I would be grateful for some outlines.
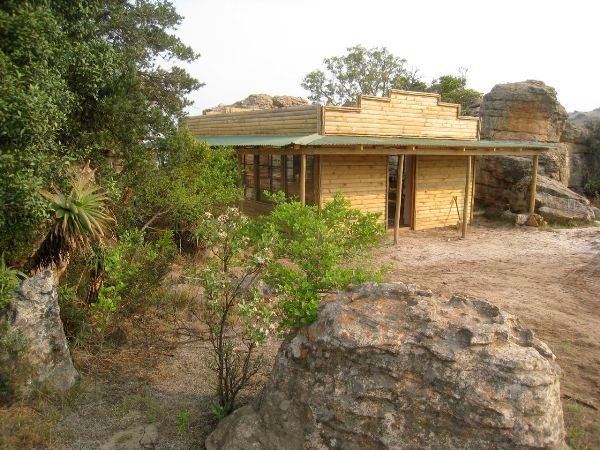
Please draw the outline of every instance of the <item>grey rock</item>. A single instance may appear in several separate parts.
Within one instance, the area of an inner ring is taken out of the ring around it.
[[[539,177],[537,187],[536,204],[539,214],[543,216],[546,220],[553,222],[581,222],[585,223],[594,220],[594,212],[590,204],[589,200],[564,186],[564,185],[555,180],[544,177]]]
[[[532,169],[531,158],[505,156],[503,157],[482,157],[478,159],[478,169],[476,177],[477,186],[475,193],[477,201],[486,208],[493,207],[503,210],[507,209],[519,213],[524,213],[528,210]],[[551,222],[559,222],[572,221],[585,223],[593,219],[593,212],[588,201],[585,197],[570,189],[558,180],[544,175],[541,170],[537,182],[536,206],[538,213]]]
[[[281,344],[269,382],[258,401],[237,411],[222,421],[206,441],[206,449],[368,449],[459,448],[468,449],[495,448],[499,449],[530,448],[565,449],[564,428],[559,385],[560,370],[550,349],[519,323],[518,319],[484,300],[463,296],[444,300],[410,285],[392,283],[362,285],[348,291],[331,295],[323,300],[316,322],[295,332]]]
[[[156,424],[146,424],[132,427],[116,433],[105,443],[99,448],[102,450],[132,450],[155,449],[159,439],[158,429]]]
[[[594,217],[596,221],[600,221],[600,208],[598,208],[594,206],[592,206],[592,210],[594,213]]]
[[[12,328],[20,333],[26,339],[27,351],[16,356],[19,360],[15,365],[22,368],[27,368],[24,372],[29,375],[22,380],[22,385],[17,389],[25,393],[31,388],[43,386],[60,391],[65,391],[71,388],[77,380],[79,376],[73,365],[60,316],[55,278],[50,270],[45,270],[30,278],[24,280],[18,290],[16,298],[10,306],[9,321]]]
[[[220,105],[204,110],[202,114],[217,113],[222,113],[235,112],[247,110],[259,110],[280,108],[301,105],[305,105],[309,104],[306,100],[300,97],[288,96],[272,96],[265,94],[251,94],[246,98],[229,105]]]

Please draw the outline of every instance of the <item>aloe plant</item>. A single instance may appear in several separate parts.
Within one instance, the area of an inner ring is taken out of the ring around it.
[[[107,201],[106,195],[94,181],[94,171],[87,166],[74,175],[71,180],[72,187],[68,195],[55,188],[53,192],[40,189],[40,194],[48,200],[53,213],[53,224],[28,264],[30,276],[46,268],[54,269],[58,278],[66,269],[75,250],[88,247],[95,242],[102,242],[108,232],[110,224],[114,221],[106,205]]]

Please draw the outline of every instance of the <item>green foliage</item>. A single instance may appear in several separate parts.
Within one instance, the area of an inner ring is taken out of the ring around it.
[[[167,138],[161,145],[157,155],[159,165],[150,163],[136,171],[126,183],[132,187],[132,194],[126,203],[120,209],[123,222],[132,226],[144,227],[152,229],[171,229],[177,232],[177,237],[186,240],[191,239],[191,233],[206,212],[217,212],[241,197],[237,159],[232,149],[228,148],[215,149],[197,141],[187,129],[183,128]]]
[[[159,284],[168,272],[176,254],[172,232],[168,231],[163,232],[156,241],[146,241],[143,232],[138,229],[124,231],[120,236],[117,243],[103,250],[104,282],[99,292],[98,301],[92,307],[103,314],[116,312],[118,308],[130,311],[140,308],[144,301]]]
[[[187,411],[180,411],[177,415],[177,423],[178,431],[181,433],[188,431],[189,427],[189,412]]]
[[[385,228],[378,222],[378,214],[365,214],[351,207],[348,201],[337,194],[334,199],[323,207],[313,206],[302,207],[299,202],[285,201],[280,195],[274,198],[277,203],[271,215],[259,218],[254,225],[254,239],[258,246],[267,245],[273,248],[274,258],[268,265],[265,280],[274,286],[281,298],[279,304],[282,315],[280,328],[293,328],[311,323],[315,320],[320,293],[332,290],[343,289],[352,284],[358,284],[371,280],[381,280],[382,271],[369,269],[368,250],[379,244]]]
[[[52,193],[45,191],[41,191],[42,195],[50,202],[50,207],[54,215],[52,227],[31,259],[29,266],[30,271],[34,273],[44,268],[55,267],[60,271],[64,269],[70,260],[71,254],[77,247],[87,247],[93,242],[100,242],[104,237],[113,219],[106,207],[106,196],[94,182],[94,172],[87,166],[74,173],[71,179],[71,191],[66,195],[57,189]]]
[[[18,286],[21,280],[26,275],[16,269],[10,267],[5,263],[4,254],[0,255],[0,311],[6,308],[13,300],[15,290]]]
[[[219,416],[227,415],[234,409],[236,397],[258,371],[262,363],[262,358],[256,356],[256,348],[265,341],[274,328],[272,310],[268,301],[256,292],[255,283],[268,263],[270,256],[270,249],[265,244],[260,250],[253,247],[248,233],[247,220],[236,208],[229,208],[221,215],[214,217],[208,212],[196,232],[197,235],[212,253],[205,269],[196,272],[194,277],[204,290],[199,316],[208,329],[208,338],[212,349],[208,366],[215,374],[218,406],[215,410]]]
[[[456,103],[461,105],[463,114],[470,114],[470,106],[481,97],[481,93],[477,91],[466,87],[467,81],[466,70],[461,69],[458,76],[448,75],[444,75],[433,81],[431,85],[428,89],[429,91],[439,93],[443,101],[451,103]]]
[[[588,136],[586,140],[586,144],[589,148],[587,170],[585,174],[586,182],[585,180],[584,190],[586,195],[597,201],[600,199],[600,120],[596,119],[594,120],[589,120],[585,125],[588,132]]]
[[[305,76],[301,84],[303,88],[310,92],[309,98],[312,102],[333,105],[354,105],[359,94],[378,96],[386,96],[389,89],[399,89],[415,91],[426,91],[439,93],[444,101],[461,104],[465,113],[469,113],[468,107],[482,95],[474,90],[466,88],[466,71],[459,70],[459,76],[445,75],[435,80],[429,85],[422,81],[417,69],[408,69],[406,59],[399,58],[391,53],[384,47],[376,47],[368,49],[358,45],[347,49],[347,54],[323,59],[325,70],[316,70],[309,73]]]
[[[314,102],[335,105],[348,105],[355,104],[358,94],[384,96],[390,88],[413,90],[425,90],[426,85],[420,81],[417,71],[407,69],[406,60],[395,56],[384,47],[367,49],[360,45],[347,48],[348,54],[341,56],[334,56],[323,60],[326,71],[318,70],[313,71],[306,75],[301,83],[302,87],[310,92],[309,99]]]
[[[600,177],[588,177],[588,178],[584,186],[584,191],[587,196],[598,199],[600,196]]]
[[[37,190],[52,183],[62,188],[67,174],[65,170],[69,163],[90,160],[97,166],[111,166],[104,160],[108,154],[121,159],[127,167],[151,159],[146,144],[155,145],[174,131],[187,103],[184,96],[201,85],[176,64],[193,60],[198,56],[170,32],[182,21],[170,1],[142,0],[131,2],[116,0],[95,0],[76,2],[68,0],[34,1],[5,0],[0,8],[0,71],[2,75],[0,86],[0,174],[0,247],[6,248],[8,261],[15,261],[31,251],[31,244],[48,216],[47,205]],[[175,63],[169,70],[157,64],[161,60]]]

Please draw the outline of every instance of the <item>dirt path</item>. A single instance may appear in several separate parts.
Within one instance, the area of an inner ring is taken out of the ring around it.
[[[447,296],[457,292],[485,298],[519,317],[553,348],[564,371],[563,391],[600,403],[600,227],[547,231],[526,227],[518,228],[486,225],[473,226],[467,240],[458,240],[456,230],[440,230],[402,234],[398,247],[389,244],[379,252],[379,260],[392,266],[387,276],[388,280],[402,280],[416,283]]]

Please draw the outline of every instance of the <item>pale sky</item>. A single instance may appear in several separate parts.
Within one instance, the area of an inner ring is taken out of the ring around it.
[[[538,79],[555,88],[560,101],[567,110],[587,111],[600,107],[600,82],[599,34],[600,2],[596,0],[498,0],[494,1],[442,0],[401,1],[378,0],[173,0],[177,9],[185,18],[177,33],[183,41],[203,55],[186,69],[206,85],[191,96],[196,103],[188,110],[190,114],[201,114],[201,110],[221,103],[228,104],[254,93],[307,96],[300,84],[305,74],[322,66],[322,58],[344,54],[347,47],[360,44],[366,47],[384,46],[397,56],[407,59],[409,67],[418,67],[426,82],[442,74],[455,74],[460,66],[468,69],[469,86],[485,93],[498,83]]]

